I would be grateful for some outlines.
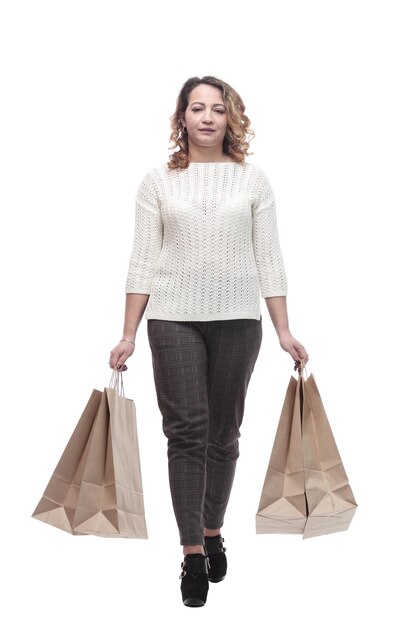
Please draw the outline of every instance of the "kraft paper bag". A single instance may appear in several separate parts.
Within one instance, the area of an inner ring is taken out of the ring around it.
[[[78,500],[74,518],[73,528],[75,534],[92,534],[107,537],[148,538],[146,526],[135,408],[134,401],[125,398],[123,388],[121,394],[117,388],[105,388],[92,435],[92,439],[86,464],[81,481]],[[116,377],[116,385],[120,381]]]
[[[110,386],[102,392],[94,391],[75,431],[82,430],[83,436],[72,437],[37,508],[32,516],[76,535],[90,534],[105,537],[147,538],[135,406],[133,400],[125,398],[121,371],[113,370]],[[81,429],[80,425],[86,422],[90,426],[86,442],[87,428]],[[57,523],[63,516],[65,511],[65,524]],[[51,514],[58,509],[60,515]],[[61,487],[60,491],[56,489],[56,485]]]
[[[80,489],[80,476],[85,466],[89,447],[91,443],[91,436],[95,419],[102,399],[102,392],[93,389],[92,394],[60,459],[32,516],[34,518],[54,526],[62,530],[72,533],[73,522]]]
[[[302,417],[302,431],[304,466],[305,487],[308,511],[308,516],[304,531],[303,538],[307,538],[347,530],[356,510],[357,505],[334,438],[315,379],[312,373],[304,380],[302,367],[301,377],[303,402]]]
[[[295,534],[302,534],[305,526],[307,516],[304,483],[303,455],[301,433],[301,381],[291,376],[287,389],[267,470],[256,518],[256,534],[272,533]]]

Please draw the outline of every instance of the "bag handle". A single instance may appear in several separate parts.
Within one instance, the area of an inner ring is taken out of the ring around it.
[[[306,376],[305,381],[307,381],[308,376],[306,367],[306,363],[304,359],[301,359],[300,363],[301,367],[301,371],[299,375],[299,376],[303,377],[303,376],[304,371]]]
[[[118,394],[124,397],[125,397],[125,394],[123,380],[122,371],[117,369],[117,368],[112,369],[112,374],[109,385],[109,388],[113,388],[117,390]]]

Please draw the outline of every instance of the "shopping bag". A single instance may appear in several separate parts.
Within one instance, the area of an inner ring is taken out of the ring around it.
[[[316,536],[347,530],[358,506],[349,483],[313,374],[307,375],[304,361],[302,359],[298,382],[292,375],[288,386],[256,517],[256,534],[267,533],[302,534],[304,539]],[[293,517],[294,509],[299,513]]]
[[[133,400],[125,398],[121,371],[113,370],[111,384],[102,391],[94,390],[74,432],[32,517],[56,526],[75,535],[90,534],[105,537],[120,537],[147,538],[135,406]]]
[[[68,532],[73,533],[72,527],[80,488],[80,481],[79,477],[85,466],[94,423],[103,395],[99,390],[93,390],[89,400],[47,485],[43,495],[33,513],[32,517]]]
[[[121,371],[113,370],[115,386],[106,387],[93,429],[89,451],[81,481],[79,495],[73,523],[74,534],[92,534],[107,537],[148,538],[146,526],[135,408],[134,401],[125,398]]]
[[[302,384],[302,431],[304,466],[305,487],[308,515],[303,535],[303,539],[311,537],[347,530],[357,508],[357,505],[334,438],[315,379],[312,373],[304,380],[303,367],[300,375]]]
[[[300,404],[301,384],[300,377],[298,382],[292,375],[287,389],[266,474],[256,517],[256,534],[270,533],[301,534],[304,528],[307,516],[304,483],[303,456],[301,433],[301,408]]]

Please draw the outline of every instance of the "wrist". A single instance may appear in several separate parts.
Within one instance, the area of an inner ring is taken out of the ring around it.
[[[280,329],[277,329],[277,334],[280,339],[283,337],[291,336],[291,333],[288,327],[286,328]]]
[[[119,341],[127,342],[132,344],[135,345],[135,341],[129,338],[125,337],[124,337]]]

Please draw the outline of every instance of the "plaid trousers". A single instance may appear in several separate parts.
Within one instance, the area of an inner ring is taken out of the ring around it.
[[[179,531],[181,545],[204,544],[204,527],[211,529],[221,528],[232,487],[239,450],[240,427],[243,419],[245,399],[249,382],[260,350],[262,339],[262,315],[259,320],[246,318],[195,322],[148,319],[147,329],[151,352],[157,401],[162,417],[163,432],[167,438],[168,473],[173,507]]]

